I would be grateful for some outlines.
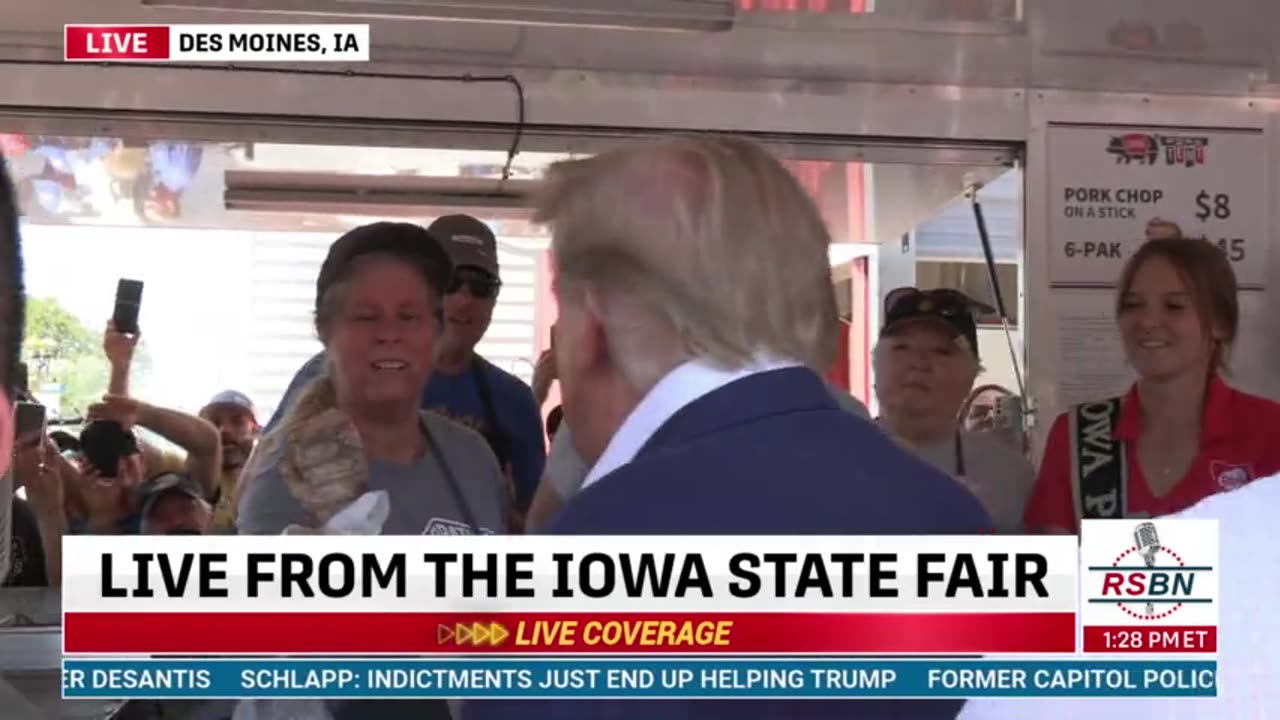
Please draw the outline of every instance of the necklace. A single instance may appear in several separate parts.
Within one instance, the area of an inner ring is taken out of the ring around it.
[[[1151,491],[1158,497],[1162,497],[1173,489],[1181,480],[1195,459],[1194,455],[1190,457],[1174,458],[1163,458],[1164,462],[1156,465],[1157,474],[1149,480]]]

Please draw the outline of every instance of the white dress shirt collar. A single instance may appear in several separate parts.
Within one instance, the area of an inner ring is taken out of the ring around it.
[[[631,462],[659,428],[684,407],[706,395],[734,381],[768,371],[802,366],[799,362],[774,360],[762,358],[746,367],[733,370],[720,369],[702,360],[688,361],[669,372],[652,388],[629,414],[610,441],[605,450],[585,478],[581,488],[589,486],[602,477]]]

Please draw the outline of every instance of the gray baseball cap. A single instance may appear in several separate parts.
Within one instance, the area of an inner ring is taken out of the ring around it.
[[[471,267],[481,270],[495,277],[499,277],[499,269],[496,238],[492,230],[483,222],[471,216],[462,214],[455,214],[439,217],[427,229],[427,233],[436,238],[443,246],[450,258],[454,268]]]
[[[205,501],[204,493],[197,482],[184,473],[175,473],[171,472],[161,474],[149,479],[140,486],[138,491],[140,502],[141,517],[146,518],[159,500],[170,494],[178,494],[198,500]]]
[[[199,413],[202,417],[216,407],[234,407],[245,410],[256,420],[256,413],[254,405],[248,396],[236,390],[225,390],[218,393],[206,403]]]

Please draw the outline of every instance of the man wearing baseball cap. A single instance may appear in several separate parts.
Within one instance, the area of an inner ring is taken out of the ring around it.
[[[141,534],[154,535],[166,535],[183,534],[198,535],[206,533],[211,519],[211,508],[204,498],[201,487],[188,476],[182,473],[169,472],[158,475],[144,482],[139,488],[139,500],[141,524]]]
[[[519,510],[527,509],[543,471],[545,455],[541,414],[531,388],[517,377],[493,365],[474,351],[488,330],[501,286],[496,238],[487,225],[473,217],[459,214],[440,217],[427,230],[441,241],[455,268],[444,301],[444,329],[433,377],[423,401],[425,406],[474,428],[486,438],[513,483]]]
[[[253,403],[247,395],[235,390],[225,390],[216,394],[199,412],[199,417],[207,421],[219,430],[221,441],[221,471],[216,492],[210,529],[215,532],[231,531],[234,527],[234,519],[241,471],[254,447],[260,430]]]
[[[984,307],[956,290],[901,288],[888,293],[884,302],[885,320],[873,357],[876,393],[882,412],[878,422],[902,447],[954,477],[982,501],[1000,531],[1020,532],[1023,508],[1034,480],[1034,469],[1023,456],[991,433],[963,431],[958,414],[982,369],[979,357],[975,310]]]
[[[431,378],[422,399],[422,406],[467,425],[485,437],[512,482],[519,510],[526,509],[546,464],[540,412],[530,387],[518,378],[486,361],[474,349],[487,331],[501,286],[496,237],[486,224],[468,215],[441,216],[427,228],[427,233],[439,242],[453,265],[444,300],[443,329]],[[301,388],[323,371],[324,362],[322,353],[313,358],[297,373],[263,432],[274,429]]]

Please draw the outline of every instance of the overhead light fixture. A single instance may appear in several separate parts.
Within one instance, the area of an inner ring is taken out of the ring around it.
[[[534,0],[141,0],[142,5],[149,7],[227,12],[251,12],[269,14],[299,14],[348,18],[386,18],[398,20],[455,21],[660,31],[721,32],[732,30],[736,13],[734,0]]]
[[[372,175],[259,171],[226,171],[225,176],[224,207],[229,210],[239,211],[391,217],[420,217],[438,212],[443,209],[485,209],[489,214],[527,216],[530,199],[539,182],[532,180],[503,180],[482,178],[449,178],[394,175]]]

